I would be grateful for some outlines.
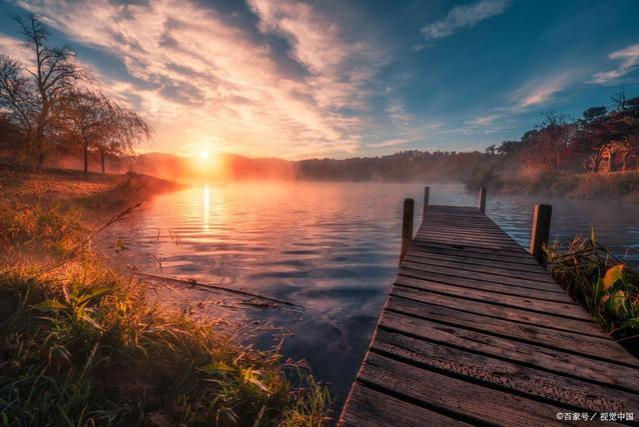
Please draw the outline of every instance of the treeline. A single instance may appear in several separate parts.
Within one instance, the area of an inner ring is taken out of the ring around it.
[[[23,38],[23,46],[30,56],[21,60],[4,55],[0,56],[0,149],[3,155],[18,163],[27,164],[38,170],[49,157],[83,156],[85,177],[87,176],[89,158],[98,154],[101,162],[101,171],[105,173],[105,156],[132,154],[133,147],[139,143],[150,139],[152,129],[137,113],[122,103],[110,98],[103,93],[93,77],[76,62],[75,53],[69,46],[57,47],[49,45],[49,32],[35,15],[24,18],[16,16]]]
[[[635,171],[639,166],[639,97],[627,98],[623,91],[611,97],[612,107],[600,106],[588,108],[577,120],[569,120],[564,116],[551,113],[544,114],[544,120],[537,128],[525,133],[521,139],[504,141],[499,145],[491,145],[485,150],[493,159],[468,182],[473,188],[482,185],[500,185],[505,181],[515,179],[521,180],[584,173],[596,174]]]
[[[489,154],[478,152],[427,152],[414,150],[379,157],[353,158],[341,160],[329,159],[318,159],[304,160],[296,162],[297,176],[302,179],[342,181],[426,181],[433,182],[454,180],[458,181],[467,179],[483,168],[483,164],[490,158]]]

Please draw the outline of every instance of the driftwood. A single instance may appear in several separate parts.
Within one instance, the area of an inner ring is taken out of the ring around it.
[[[134,272],[138,276],[151,278],[153,279],[166,280],[184,285],[193,286],[204,288],[213,289],[221,291],[268,301],[282,305],[300,308],[304,311],[304,306],[288,301],[270,297],[238,289],[235,289],[222,286],[198,282],[192,279],[187,280],[146,273]],[[252,303],[251,305],[258,307],[264,307],[266,303]]]

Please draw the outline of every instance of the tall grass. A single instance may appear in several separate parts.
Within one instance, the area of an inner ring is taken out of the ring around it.
[[[110,270],[91,251],[86,242],[95,229],[84,223],[81,211],[69,206],[14,199],[9,201],[12,214],[0,213],[0,376],[0,426],[182,425],[187,426],[321,426],[329,421],[330,398],[326,387],[318,383],[303,364],[286,359],[275,351],[263,352],[237,342],[217,329],[214,323],[205,323],[166,310],[151,301],[143,283]]]
[[[589,238],[578,236],[563,247],[557,244],[547,248],[547,257],[552,275],[558,283],[564,287],[571,297],[583,305],[597,322],[635,354],[639,356],[639,274],[632,266],[612,255],[604,246],[597,242],[594,231]]]

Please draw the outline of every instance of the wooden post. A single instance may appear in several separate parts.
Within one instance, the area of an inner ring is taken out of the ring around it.
[[[424,196],[423,213],[423,217],[425,217],[427,209],[427,207],[429,203],[429,186],[426,186],[424,189]]]
[[[480,188],[479,197],[479,210],[481,214],[485,213],[486,195],[486,188]]]
[[[414,199],[406,199],[405,198],[403,208],[402,235],[402,242],[401,247],[400,258],[399,262],[402,262],[407,251],[411,243],[413,236],[414,203]]]
[[[530,242],[530,252],[542,265],[545,264],[545,256],[542,247],[548,243],[550,229],[552,210],[552,205],[539,204],[535,205]]]

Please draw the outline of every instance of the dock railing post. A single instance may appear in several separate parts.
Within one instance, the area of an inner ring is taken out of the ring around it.
[[[427,209],[429,202],[429,186],[426,186],[424,189],[424,193],[423,212],[423,217],[425,217]]]
[[[486,195],[486,188],[480,188],[479,197],[479,210],[481,214],[485,213]]]
[[[544,245],[548,244],[549,238],[550,227],[552,212],[552,206],[544,204],[537,204],[534,209],[534,213],[531,233],[530,246],[529,252],[543,265],[546,262],[543,250]]]
[[[406,253],[407,252],[413,237],[414,204],[414,200],[409,198],[404,200],[403,209],[402,232],[402,241],[401,246],[400,257],[399,262],[402,262]]]

